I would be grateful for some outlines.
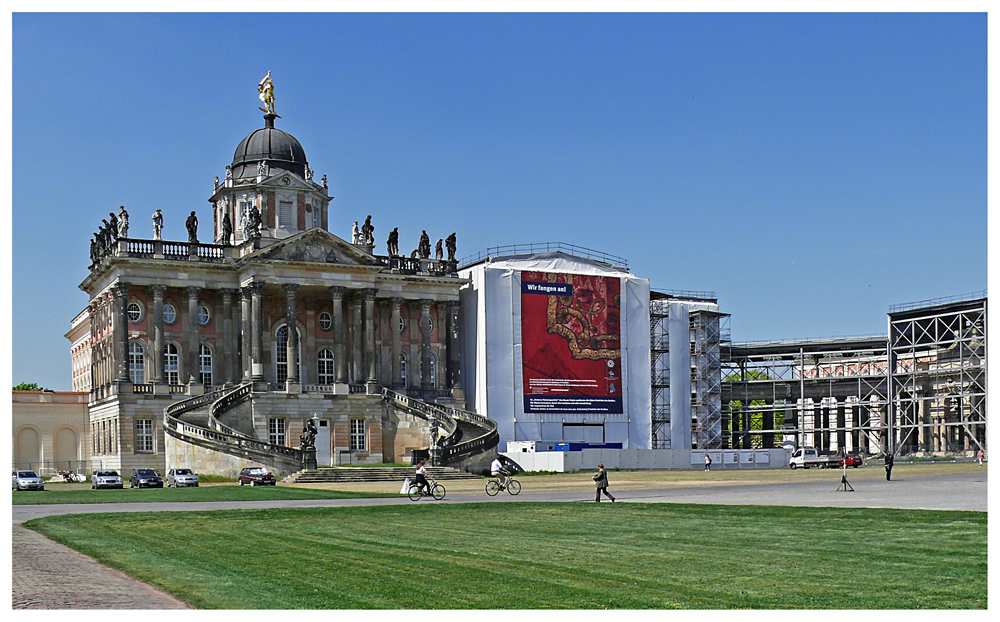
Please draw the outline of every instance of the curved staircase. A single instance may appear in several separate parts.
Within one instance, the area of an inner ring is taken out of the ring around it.
[[[400,481],[414,477],[414,467],[333,467],[329,468],[305,470],[291,477],[295,483],[326,483]],[[441,481],[461,479],[481,479],[476,475],[449,467],[433,467],[426,467],[429,478]]]
[[[458,463],[464,459],[488,452],[499,444],[499,436],[496,422],[480,415],[452,407],[425,402],[385,388],[382,393],[384,400],[397,409],[430,422],[432,427],[432,438],[437,431],[437,443],[432,442],[428,451],[433,465],[440,466]]]

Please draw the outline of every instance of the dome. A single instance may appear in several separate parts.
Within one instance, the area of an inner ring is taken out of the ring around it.
[[[269,174],[274,174],[276,169],[286,170],[304,178],[307,161],[303,148],[297,139],[284,131],[274,128],[273,115],[265,115],[265,127],[252,132],[240,142],[234,154],[232,165],[232,178],[237,179],[256,176],[258,163],[265,160],[269,168]]]

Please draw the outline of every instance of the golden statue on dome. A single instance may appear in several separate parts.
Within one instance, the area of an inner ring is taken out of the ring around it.
[[[274,112],[274,96],[273,91],[274,89],[270,69],[267,74],[259,83],[258,87],[260,100],[264,102],[266,107],[258,107],[261,111],[279,118],[281,117]]]

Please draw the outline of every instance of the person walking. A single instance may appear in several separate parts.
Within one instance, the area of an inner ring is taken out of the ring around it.
[[[614,502],[616,498],[610,494],[607,489],[608,487],[608,479],[606,471],[603,464],[599,464],[597,474],[595,474],[593,478],[596,484],[596,496],[595,501],[600,502],[602,492]]]
[[[984,461],[985,455],[983,449],[980,448],[980,449],[977,454],[978,463],[980,467],[982,466]]]
[[[704,470],[706,471],[710,471],[710,466],[712,463],[711,457],[707,451],[705,452],[704,461]]]
[[[887,451],[884,457],[884,461],[886,476],[886,481],[891,481],[891,473],[894,461],[893,457],[893,453],[891,451]]]

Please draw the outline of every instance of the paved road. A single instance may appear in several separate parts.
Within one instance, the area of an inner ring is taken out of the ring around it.
[[[22,527],[21,522],[44,516],[72,513],[215,510],[275,507],[345,507],[349,506],[411,504],[405,497],[391,498],[182,503],[145,503],[12,506],[13,532],[13,607],[37,609],[151,609],[184,608],[186,604],[147,585],[99,565],[91,559]],[[854,492],[839,491],[830,481],[768,484],[739,484],[698,487],[647,488],[617,492],[611,487],[619,502],[655,502],[833,507],[863,507],[987,511],[987,474],[979,474],[897,478],[890,482],[874,479],[862,479],[851,483]],[[441,503],[534,501],[593,502],[593,491],[578,490],[534,493],[528,490],[515,497],[503,494],[491,499],[481,492],[450,493]],[[90,589],[96,583],[103,585],[99,591]]]

